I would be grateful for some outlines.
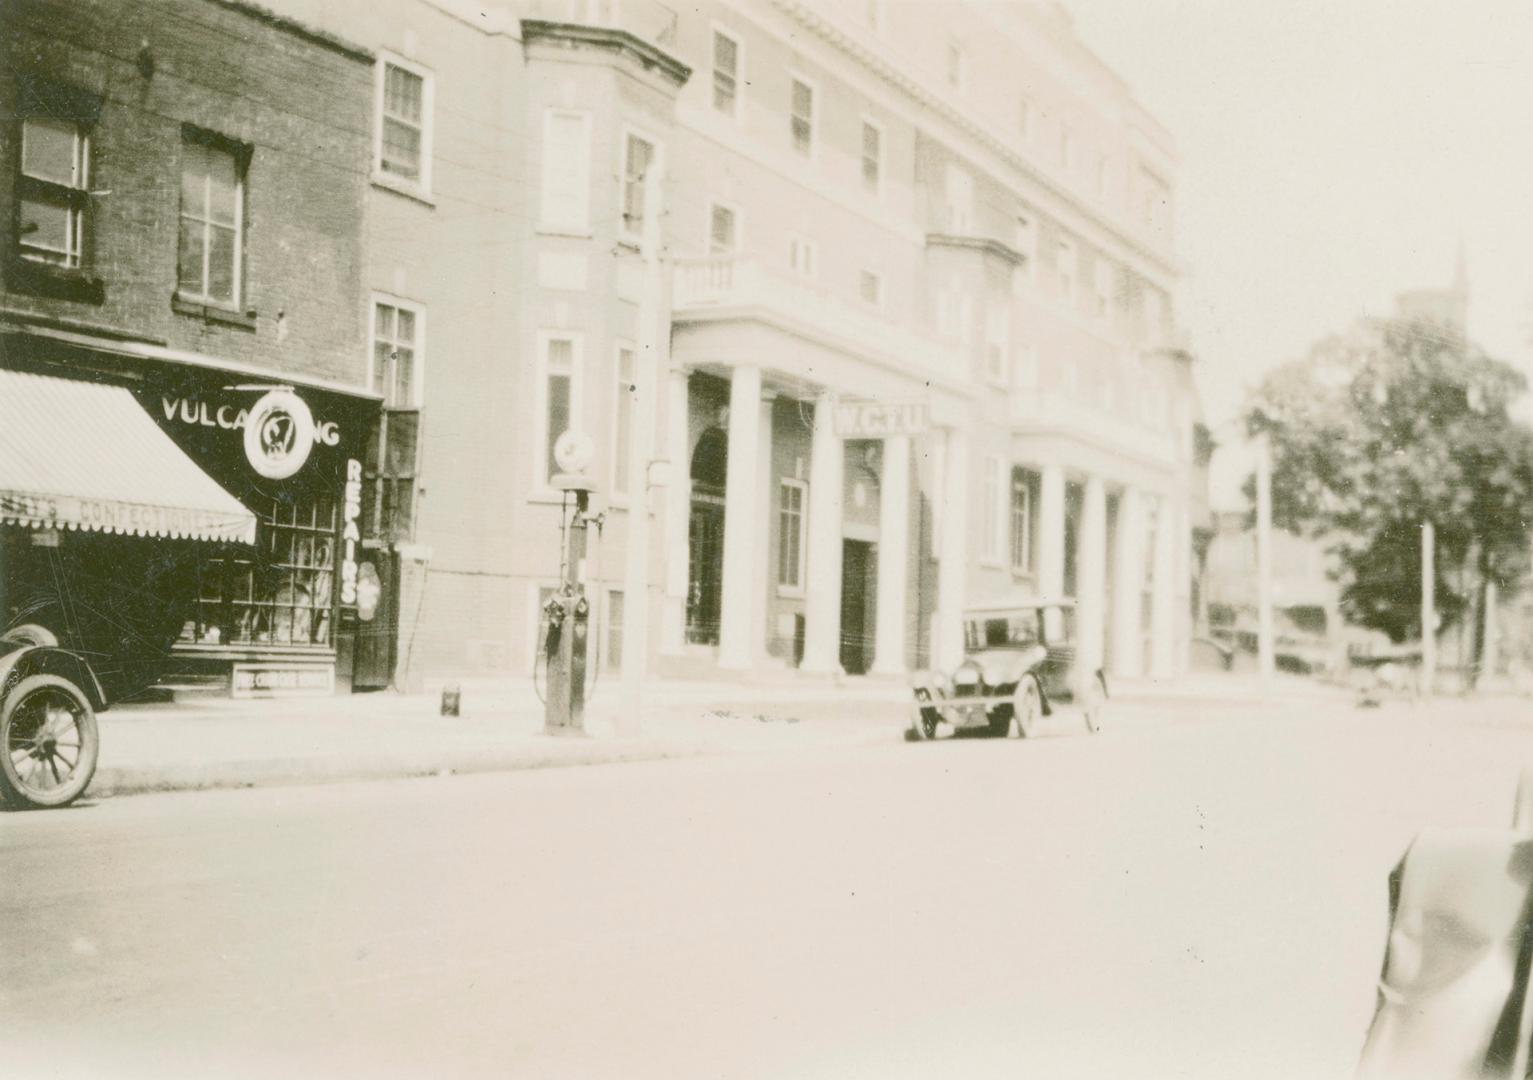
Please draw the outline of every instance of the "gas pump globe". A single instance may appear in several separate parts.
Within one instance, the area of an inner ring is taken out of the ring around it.
[[[551,487],[575,496],[572,514],[566,501],[561,513],[561,528],[567,535],[563,578],[559,592],[549,600],[541,613],[548,689],[545,704],[545,734],[582,734],[590,605],[585,595],[584,566],[591,495],[597,486],[588,472],[596,452],[591,438],[573,430],[564,432],[556,441],[552,452],[558,472],[551,478]],[[564,514],[569,513],[566,529]]]

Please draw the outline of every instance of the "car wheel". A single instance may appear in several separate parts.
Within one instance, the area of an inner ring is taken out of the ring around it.
[[[22,679],[0,706],[0,795],[14,807],[61,808],[80,796],[93,778],[99,751],[99,739],[95,713],[83,693],[69,681],[53,675],[39,674]]]
[[[938,710],[930,705],[931,699],[930,691],[923,687],[914,691],[917,704],[912,719],[911,731],[916,741],[928,741],[936,738],[940,714]]]
[[[1085,721],[1089,731],[1094,734],[1100,733],[1103,715],[1106,709],[1107,693],[1105,678],[1099,673],[1092,677],[1086,689],[1083,700]]]
[[[1038,718],[1041,712],[1041,695],[1035,678],[1031,676],[1024,676],[1018,685],[1015,695],[1013,710],[1017,735],[1021,738],[1031,737],[1035,733]]]

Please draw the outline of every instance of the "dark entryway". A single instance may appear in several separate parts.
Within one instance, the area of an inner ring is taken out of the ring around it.
[[[725,510],[725,483],[727,472],[727,434],[718,426],[703,431],[693,452],[690,464],[692,494],[689,524],[689,582],[686,609],[686,636],[689,643],[716,646],[719,642],[722,584],[722,564]]]
[[[386,689],[392,684],[397,634],[397,606],[398,574],[396,556],[384,551],[371,551],[359,563],[353,671],[351,685],[353,691]]]
[[[876,563],[873,544],[865,541],[843,540],[840,662],[843,669],[850,675],[864,675],[870,667],[873,653],[873,632],[875,624],[874,602],[876,598]]]

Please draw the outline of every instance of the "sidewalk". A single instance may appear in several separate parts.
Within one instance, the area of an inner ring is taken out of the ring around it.
[[[616,679],[598,684],[586,712],[585,736],[557,737],[543,735],[543,708],[529,679],[473,680],[460,685],[460,716],[440,716],[441,682],[419,694],[377,693],[310,699],[266,700],[207,699],[168,705],[119,705],[99,717],[102,749],[90,797],[166,791],[284,785],[501,771],[780,749],[807,749],[900,742],[908,719],[908,689],[903,679],[783,680],[753,684],[651,679],[636,693]],[[1282,678],[1269,687],[1243,674],[1194,674],[1172,682],[1138,679],[1111,686],[1113,713],[1132,726],[1219,715],[1254,720],[1276,719],[1293,710],[1352,709],[1347,691],[1296,678]]]

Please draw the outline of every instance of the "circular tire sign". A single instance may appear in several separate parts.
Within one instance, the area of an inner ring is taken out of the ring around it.
[[[253,469],[261,476],[275,480],[285,479],[297,473],[307,461],[314,443],[314,423],[312,414],[304,401],[289,390],[272,390],[258,399],[249,411],[244,428],[244,449]]]

